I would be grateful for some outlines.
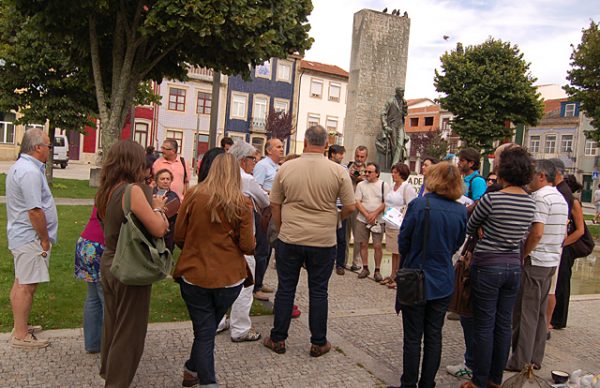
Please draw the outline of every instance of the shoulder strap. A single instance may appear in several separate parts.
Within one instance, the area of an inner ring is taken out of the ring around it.
[[[426,259],[427,255],[427,251],[429,231],[430,206],[429,199],[430,198],[426,197],[426,203],[424,221],[424,225],[423,244],[421,261],[420,266],[421,270],[423,268],[423,264]]]
[[[484,183],[486,183],[488,182],[485,182],[485,178],[478,173],[477,174],[473,176],[473,177],[469,182],[469,188],[467,193],[467,197],[471,199],[472,199],[472,193],[473,183],[477,177],[478,178],[484,179]]]
[[[385,183],[386,182],[382,181],[381,190],[381,199],[382,203],[386,202],[384,200],[384,187]]]
[[[187,170],[184,158],[182,157],[184,156],[180,156],[180,160],[183,166],[184,172],[184,185],[187,180]]]
[[[124,196],[123,211],[125,215],[129,214],[131,211],[131,192],[133,184],[129,183],[131,184],[127,184],[127,185],[124,192]]]

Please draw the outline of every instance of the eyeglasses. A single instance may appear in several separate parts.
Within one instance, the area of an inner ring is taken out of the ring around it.
[[[162,146],[161,147],[162,150],[167,150],[168,151],[173,150],[173,148],[169,148]]]
[[[248,156],[244,158],[250,161],[256,162],[257,161],[256,157],[252,156]]]
[[[374,171],[365,170],[365,174],[375,174],[378,172]]]
[[[488,182],[496,183],[497,181],[497,179],[494,179],[490,178],[489,177]]]
[[[43,143],[38,145],[42,146],[46,146],[48,149],[52,149],[53,147],[53,145],[51,144],[47,144]]]

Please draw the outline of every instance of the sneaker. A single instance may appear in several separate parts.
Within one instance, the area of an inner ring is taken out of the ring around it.
[[[285,341],[273,341],[270,337],[266,337],[262,342],[264,346],[268,348],[274,352],[278,354],[283,354],[286,352]]]
[[[50,345],[47,339],[37,339],[33,333],[28,333],[26,337],[22,339],[19,339],[14,336],[11,337],[11,345],[16,348],[27,348],[31,349],[38,348],[44,348]]]
[[[262,291],[258,291],[254,293],[254,298],[258,300],[265,301],[269,301],[269,296],[265,293]]]
[[[447,317],[448,320],[459,321],[460,319],[460,315],[454,312],[448,312]]]
[[[456,377],[462,378],[462,377],[471,379],[472,375],[472,370],[465,365],[464,363],[459,363],[461,364],[454,365],[450,365],[446,367],[446,372]]]
[[[232,342],[247,342],[256,341],[260,339],[261,338],[261,334],[257,332],[256,331],[254,327],[251,327],[248,332],[240,337],[234,338],[233,336],[231,339]]]
[[[298,318],[301,314],[301,312],[295,304],[293,309],[291,317],[294,318]]]
[[[361,268],[360,266],[352,265],[350,268],[350,269],[352,272],[356,272],[360,270]]]
[[[331,348],[331,344],[328,340],[325,345],[319,345],[313,344],[311,345],[310,354],[311,357],[319,357],[329,352]]]
[[[369,272],[368,268],[363,268],[361,272],[359,273],[358,278],[361,279],[365,278],[370,275],[370,270]]]
[[[230,321],[229,319],[225,319],[223,324],[220,323],[218,327],[217,326],[216,334],[218,334],[227,330],[230,328]]]
[[[261,292],[266,293],[273,293],[275,291],[274,288],[264,285],[263,286],[260,290]]]
[[[196,374],[191,373],[186,370],[184,370],[183,375],[182,387],[192,387],[198,384],[199,384],[199,380]]]
[[[345,274],[345,269],[342,267],[336,267],[336,274],[342,276]]]
[[[384,279],[383,278],[381,274],[380,271],[375,271],[374,274],[374,280],[378,282],[380,282]]]

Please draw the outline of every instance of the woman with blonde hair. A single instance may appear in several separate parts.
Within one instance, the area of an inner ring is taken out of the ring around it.
[[[461,175],[457,167],[445,161],[430,167],[426,182],[426,194],[411,201],[408,205],[406,215],[401,226],[398,243],[401,260],[401,268],[421,268],[424,272],[425,299],[427,303],[421,305],[401,306],[403,326],[403,373],[401,377],[401,386],[434,387],[435,377],[440,365],[442,345],[442,329],[446,312],[453,292],[454,280],[454,272],[452,264],[452,255],[458,250],[465,238],[467,215],[465,207],[456,201],[463,194],[463,185]],[[421,340],[425,343],[420,379],[419,368],[421,356]]]
[[[131,384],[143,352],[148,321],[151,286],[127,286],[114,277],[110,271],[119,237],[121,224],[126,220],[123,209],[125,189],[131,184],[130,204],[131,212],[149,234],[156,237],[161,237],[167,232],[168,222],[162,210],[164,206],[164,197],[152,197],[150,187],[144,184],[145,172],[145,151],[139,144],[129,140],[121,140],[112,146],[103,161],[99,188],[95,200],[98,218],[102,221],[105,240],[105,247],[101,262],[102,285],[104,297],[104,320],[101,350],[101,361],[100,374],[105,380],[105,387],[126,387]]]
[[[185,197],[177,219],[174,238],[176,243],[182,250],[173,276],[180,285],[181,294],[187,306],[193,326],[194,338],[190,358],[184,363],[183,386],[192,386],[198,383],[202,386],[216,386],[216,378],[214,366],[214,345],[217,326],[226,312],[237,298],[243,286],[252,284],[249,270],[244,255],[253,255],[255,246],[251,201],[243,196],[241,189],[240,167],[234,156],[226,152],[215,157],[206,178]]]

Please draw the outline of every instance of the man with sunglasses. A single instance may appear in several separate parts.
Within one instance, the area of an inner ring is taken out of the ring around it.
[[[38,283],[49,282],[49,262],[52,244],[56,242],[58,225],[57,210],[45,176],[45,166],[52,148],[48,135],[38,128],[34,128],[25,132],[21,145],[20,157],[10,169],[6,179],[7,232],[8,244],[14,259],[15,279],[10,294],[10,298],[14,322],[14,327],[11,338],[11,346],[18,348],[43,348],[49,345],[48,340],[35,337],[35,332],[40,331],[42,326],[29,326],[28,321],[34,296]]]
[[[181,201],[182,200],[189,185],[190,170],[183,157],[178,156],[178,142],[174,139],[166,138],[161,147],[162,156],[155,161],[152,168],[153,176],[157,172],[163,169],[169,170],[173,175],[173,180],[170,189],[176,193]]]

